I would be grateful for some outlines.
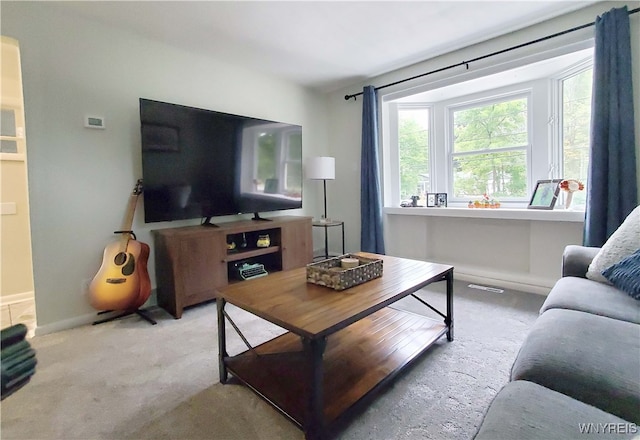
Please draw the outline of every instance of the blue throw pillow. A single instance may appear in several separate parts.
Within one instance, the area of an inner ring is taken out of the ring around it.
[[[602,275],[610,281],[614,286],[630,295],[636,300],[640,300],[640,248],[632,254],[626,257],[619,262],[602,271]]]

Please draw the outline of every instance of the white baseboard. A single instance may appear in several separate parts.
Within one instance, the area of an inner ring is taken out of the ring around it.
[[[94,313],[84,315],[60,321],[55,322],[47,325],[37,325],[35,331],[35,335],[39,336],[69,329],[85,325],[90,324],[97,320],[97,315],[94,311]]]
[[[490,272],[485,270],[456,265],[454,269],[454,279],[462,280],[485,285],[503,287],[509,289],[533,293],[547,296],[555,282],[555,280],[521,274],[502,272]]]
[[[12,304],[28,301],[34,300],[34,291],[24,292],[15,294],[0,296],[0,306],[6,306]]]

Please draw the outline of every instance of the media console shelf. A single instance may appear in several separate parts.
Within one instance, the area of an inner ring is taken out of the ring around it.
[[[267,255],[277,253],[280,251],[280,246],[270,246],[267,248],[260,248],[243,251],[235,253],[231,252],[227,254],[227,262],[239,261],[256,257],[263,255]]]
[[[286,270],[304,266],[313,261],[312,226],[312,217],[283,216],[271,218],[268,222],[248,220],[220,223],[216,224],[220,227],[194,226],[154,230],[157,303],[177,319],[181,318],[184,307],[215,299],[217,290],[236,281],[229,275],[233,270],[233,265],[247,261],[262,263],[269,272]],[[269,234],[270,243],[269,247],[256,247],[257,236]],[[236,242],[236,249],[227,250],[227,243],[232,241]],[[247,243],[247,247],[240,247],[243,233]]]

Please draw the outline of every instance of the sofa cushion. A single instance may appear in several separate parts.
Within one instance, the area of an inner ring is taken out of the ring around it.
[[[630,255],[636,250],[640,248],[640,204],[628,215],[624,221],[618,228],[609,238],[595,257],[589,266],[586,276],[590,279],[597,281],[608,283],[608,280],[602,275],[602,271],[626,257]]]
[[[511,372],[512,380],[527,380],[557,391],[634,423],[640,424],[640,325],[583,312],[563,309],[553,309],[545,312],[537,319],[519,351]]]
[[[603,275],[616,287],[628,294],[636,300],[640,300],[640,248],[637,251],[610,267],[603,271]]]
[[[481,425],[474,438],[476,440],[496,440],[503,439],[514,440],[580,438],[599,438],[624,439],[633,438],[633,426],[624,420],[594,407],[531,382],[523,381],[515,381],[507,384],[496,396],[488,408]],[[606,431],[609,426],[620,427],[621,434],[612,434]]]
[[[575,310],[640,324],[640,303],[614,286],[576,277],[566,277],[560,279],[554,286],[540,309],[540,313],[553,309],[568,309]]]

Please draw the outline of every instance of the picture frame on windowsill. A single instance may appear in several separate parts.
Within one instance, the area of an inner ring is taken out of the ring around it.
[[[528,209],[532,209],[553,210],[559,194],[560,187],[559,185],[562,179],[545,179],[543,180],[538,180],[535,186],[529,202]]]
[[[448,203],[447,198],[447,193],[436,193],[436,206],[439,207],[447,207]]]

